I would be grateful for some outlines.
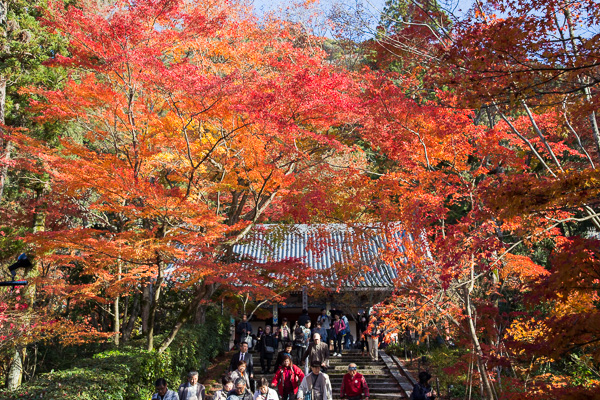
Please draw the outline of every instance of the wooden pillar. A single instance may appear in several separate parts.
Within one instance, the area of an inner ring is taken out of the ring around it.
[[[308,299],[307,290],[306,286],[303,286],[302,289],[302,309],[304,309],[308,310]]]

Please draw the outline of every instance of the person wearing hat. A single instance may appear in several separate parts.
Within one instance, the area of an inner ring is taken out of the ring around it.
[[[303,379],[298,391],[298,400],[332,400],[332,389],[329,376],[321,371],[321,363],[318,361],[314,361],[311,365],[311,372]]]
[[[361,400],[363,395],[365,400],[369,400],[369,389],[364,376],[357,371],[357,366],[354,362],[348,365],[348,373],[344,375],[342,382],[340,393],[340,399],[357,400]]]
[[[319,333],[313,333],[313,340],[310,344],[307,349],[302,356],[302,360],[308,359],[308,365],[312,366],[315,361],[320,363],[322,372],[326,372],[329,365],[329,346],[325,343],[321,341],[321,337]]]
[[[314,334],[317,333],[319,334],[322,342],[326,344],[328,343],[328,331],[322,325],[320,321],[317,321],[316,326],[316,327],[312,329],[312,334],[314,339]]]
[[[427,371],[423,371],[418,374],[419,382],[414,386],[413,391],[411,395],[411,399],[416,400],[431,400],[435,399],[435,394],[428,381],[431,379],[431,375]]]

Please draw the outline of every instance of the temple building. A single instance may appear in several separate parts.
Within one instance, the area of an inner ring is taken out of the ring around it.
[[[286,317],[292,326],[301,314],[303,309],[308,309],[312,322],[316,320],[322,308],[344,311],[349,319],[353,335],[355,335],[354,320],[358,314],[368,312],[369,308],[382,301],[392,293],[398,277],[398,267],[407,259],[402,255],[406,252],[405,245],[412,242],[412,238],[397,224],[385,227],[378,225],[359,225],[351,226],[343,224],[284,225],[266,224],[256,226],[246,240],[233,248],[234,255],[238,260],[260,264],[278,262],[291,262],[300,263],[314,272],[314,284],[308,283],[299,290],[293,290],[285,294],[285,300],[279,303],[265,302],[261,306],[271,311],[271,317],[252,320],[256,327],[267,324],[278,325],[282,318]]]

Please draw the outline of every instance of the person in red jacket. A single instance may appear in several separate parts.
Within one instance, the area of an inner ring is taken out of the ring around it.
[[[340,395],[341,399],[356,400],[360,400],[364,394],[365,400],[369,400],[369,389],[366,381],[363,375],[357,372],[357,368],[356,364],[352,363],[348,365],[348,373],[344,375],[341,388]]]
[[[281,400],[295,400],[297,395],[299,386],[305,376],[300,368],[293,364],[290,354],[284,354],[283,363],[277,370],[271,383],[271,387],[277,387]]]

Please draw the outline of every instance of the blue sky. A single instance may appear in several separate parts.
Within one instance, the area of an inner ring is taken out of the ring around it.
[[[280,7],[289,5],[292,2],[289,0],[251,0],[254,4],[255,8],[260,12],[274,10]],[[441,0],[439,3],[446,4],[456,12],[458,8],[467,9],[475,0]],[[364,6],[374,12],[382,10],[386,0],[360,0]],[[330,7],[336,3],[340,3],[351,6],[356,5],[356,0],[320,0],[319,2],[325,7],[329,6]]]
[[[272,10],[284,5],[284,6],[290,4],[290,1],[282,0],[253,0],[254,4],[257,9],[262,10]],[[321,3],[325,5],[331,5],[338,2],[344,3],[352,6],[355,2],[354,0],[342,0],[338,1],[334,0],[320,0],[320,4]],[[368,3],[374,7],[382,9],[385,2],[385,0],[364,0],[365,3]]]
[[[360,3],[363,8],[360,14],[362,18],[366,19],[368,23],[356,23],[357,26],[366,24],[371,27],[362,30],[361,37],[365,38],[376,25],[379,19],[379,16],[385,5],[385,0],[317,0],[317,7],[321,10],[322,14],[327,15],[335,7],[340,7],[344,8],[350,12],[356,8],[356,4]],[[277,12],[301,0],[248,0],[254,4],[255,12],[258,16],[271,11]],[[466,11],[475,0],[438,0],[442,6],[456,15],[463,14],[458,10]],[[317,27],[313,33],[324,36],[331,36],[332,34],[325,26],[326,24],[316,20],[311,20],[311,25],[313,28]],[[291,19],[297,20],[299,18],[306,21],[306,13],[303,13],[297,9],[292,8],[285,12],[288,15],[292,14]]]

